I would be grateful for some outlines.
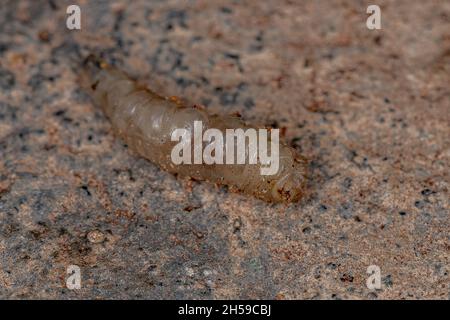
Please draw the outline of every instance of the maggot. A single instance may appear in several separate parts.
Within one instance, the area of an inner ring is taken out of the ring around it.
[[[275,175],[260,175],[261,164],[183,164],[175,165],[171,158],[171,151],[176,144],[171,138],[172,132],[178,128],[188,128],[192,129],[195,121],[200,121],[210,128],[215,128],[225,132],[226,129],[247,128],[251,127],[236,115],[224,115],[210,114],[202,108],[185,106],[175,99],[171,99],[156,93],[133,80],[125,73],[99,59],[92,55],[84,60],[82,79],[90,93],[95,104],[99,105],[111,122],[113,130],[129,147],[143,157],[156,164],[161,168],[181,177],[190,177],[196,180],[202,180],[229,186],[231,190],[236,190],[246,194],[252,195],[268,202],[296,202],[304,195],[307,178],[307,160],[294,149],[283,143],[279,145],[279,169]]]

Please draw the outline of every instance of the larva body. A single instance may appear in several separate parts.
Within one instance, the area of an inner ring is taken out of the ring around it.
[[[307,161],[293,149],[281,143],[279,150],[279,171],[274,175],[260,175],[260,164],[174,164],[171,158],[172,148],[178,143],[171,140],[171,133],[178,128],[193,129],[194,121],[202,121],[205,128],[215,128],[225,132],[226,129],[249,128],[238,116],[228,116],[212,115],[199,108],[181,106],[180,104],[140,86],[121,71],[91,58],[85,61],[85,73],[94,102],[99,105],[110,120],[115,133],[126,142],[129,147],[143,157],[153,162],[163,169],[178,175],[230,186],[232,190],[236,190],[252,195],[269,202],[293,202],[299,200],[304,193],[306,179]]]

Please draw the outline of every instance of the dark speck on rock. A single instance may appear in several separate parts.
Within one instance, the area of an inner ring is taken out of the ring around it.
[[[422,190],[421,193],[422,195],[427,196],[432,195],[430,194],[434,194],[437,193],[433,191],[427,188],[427,189]]]
[[[89,190],[88,186],[84,185],[80,187],[85,191],[88,196],[91,196],[91,192]]]
[[[2,53],[4,52],[8,49],[8,45],[4,43],[0,43],[0,54],[4,54]]]
[[[233,12],[231,8],[227,7],[221,7],[220,10],[223,14],[224,13],[229,14]]]
[[[296,1],[189,1],[109,1],[82,1],[82,32],[65,29],[65,1],[6,0],[0,6],[0,252],[0,299],[177,299],[268,299],[272,297],[365,299],[418,298],[440,299],[448,296],[448,279],[447,172],[445,155],[448,141],[447,100],[449,53],[442,40],[448,39],[448,29],[438,24],[443,21],[446,1],[402,1],[382,9],[388,17],[403,11],[415,19],[391,19],[388,38],[375,31],[369,35],[360,19],[344,19],[329,12],[347,12],[361,7],[361,0],[322,1],[316,6],[293,5]],[[205,104],[212,113],[241,113],[244,121],[286,129],[285,141],[310,160],[306,197],[293,205],[269,204],[204,182],[186,183],[125,148],[127,142],[115,136],[105,114],[91,100],[80,78],[80,64],[88,53],[98,54],[164,97],[175,95],[190,104]],[[81,290],[63,289],[66,265],[80,265],[83,280]],[[373,263],[381,266],[383,290],[366,290],[366,267]],[[308,105],[316,105],[320,112],[309,112]],[[192,277],[185,274],[186,269],[195,271]]]
[[[340,280],[343,282],[353,282],[354,278],[351,274],[347,273],[345,273],[341,276]]]
[[[416,200],[414,204],[416,208],[421,209],[423,209],[425,206],[425,201],[420,200]]]
[[[220,103],[225,106],[229,105],[233,105],[236,103],[238,96],[239,93],[237,92],[225,92],[220,95]]]
[[[375,299],[378,299],[378,295],[374,292],[370,292],[369,294],[368,292],[368,299],[373,299],[371,300]]]
[[[187,29],[188,27],[186,23],[187,18],[186,11],[182,10],[170,10],[167,15],[166,19],[168,22],[166,26],[168,30],[172,29],[174,24],[182,28]]]
[[[328,263],[327,266],[328,268],[333,270],[337,268],[337,264],[335,263]]]
[[[66,110],[59,110],[55,112],[52,114],[55,116],[61,116],[65,114]]]

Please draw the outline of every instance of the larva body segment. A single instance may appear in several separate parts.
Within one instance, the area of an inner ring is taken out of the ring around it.
[[[115,133],[127,143],[129,147],[140,155],[156,164],[165,170],[178,175],[230,186],[234,190],[253,195],[268,202],[293,202],[299,200],[304,193],[306,181],[307,161],[293,149],[280,142],[279,157],[279,171],[274,175],[260,175],[261,164],[183,164],[177,165],[172,162],[171,155],[172,148],[178,143],[171,140],[171,133],[178,128],[185,128],[193,131],[194,121],[202,121],[204,130],[208,128],[215,128],[221,130],[241,128],[245,130],[250,127],[238,117],[230,115],[225,116],[211,115],[202,109],[183,106],[167,98],[161,96],[146,88],[141,87],[124,73],[91,57],[85,60],[84,78],[89,84],[89,89],[95,103],[99,105],[110,120]],[[249,151],[247,147],[247,156]]]

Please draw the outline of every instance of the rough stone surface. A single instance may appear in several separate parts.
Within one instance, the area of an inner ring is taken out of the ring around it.
[[[48,1],[2,0],[0,12],[0,298],[163,298],[374,299],[449,299],[449,289],[450,45],[450,1],[377,1],[382,11],[382,30],[367,30],[365,1],[246,1],[243,6],[234,1]],[[310,193],[302,202],[290,206],[272,205],[203,183],[185,183],[131,153],[112,133],[109,123],[80,88],[78,63],[88,52],[102,52],[105,57],[164,95],[177,95],[217,112],[240,112],[246,119],[286,129],[285,139],[311,159]],[[66,5],[76,3],[82,7],[82,31],[72,31],[65,29]],[[82,289],[69,291],[65,285],[68,265],[79,265],[82,275]],[[373,292],[366,287],[368,265],[381,267],[382,288]]]

